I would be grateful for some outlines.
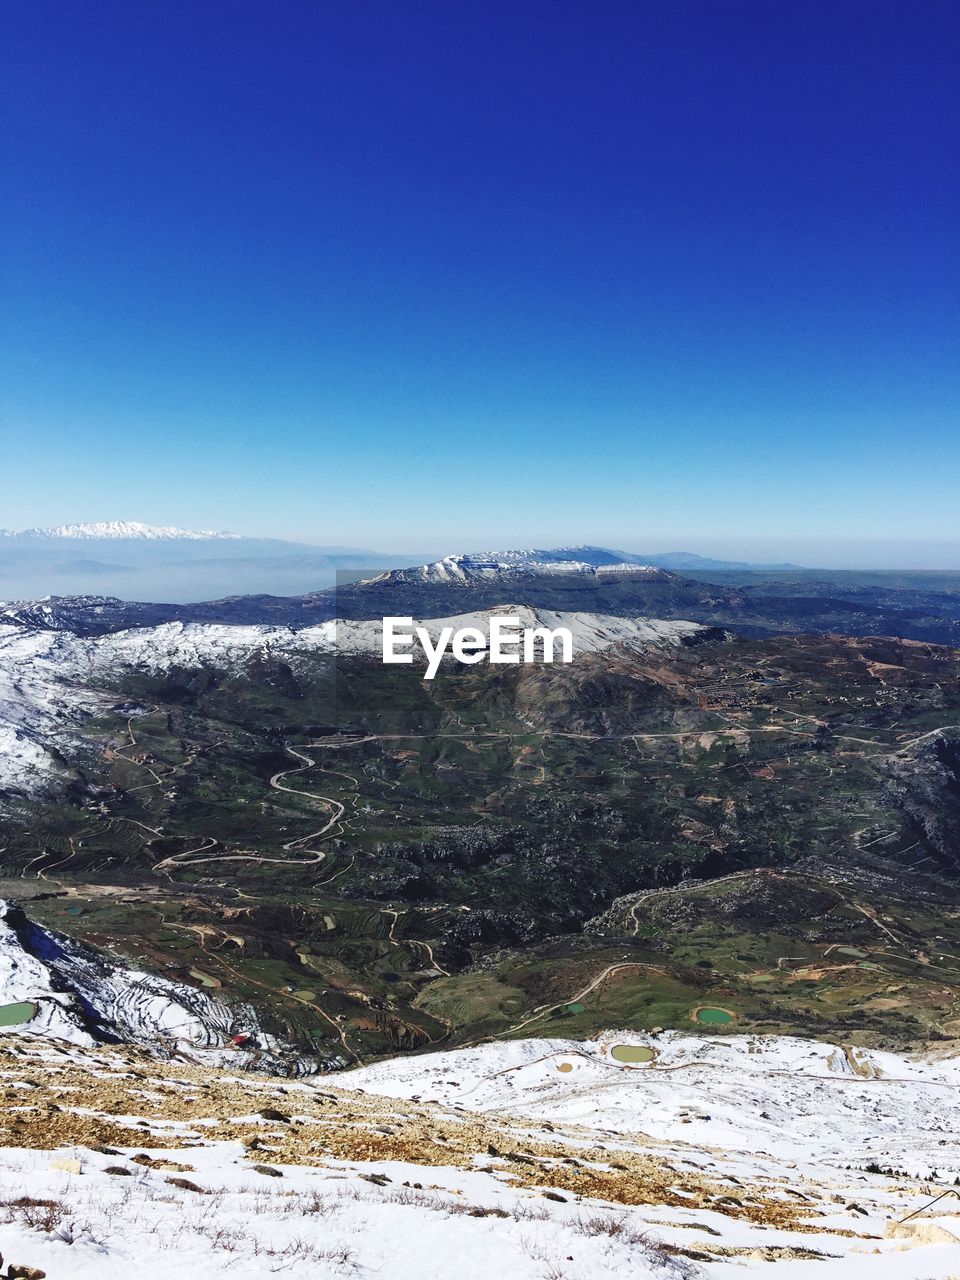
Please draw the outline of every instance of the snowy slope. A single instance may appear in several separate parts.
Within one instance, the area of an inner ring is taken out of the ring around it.
[[[89,716],[106,711],[114,700],[91,688],[81,673],[78,638],[60,633],[26,630],[20,627],[0,626],[0,786],[29,794],[41,794],[53,788],[64,770],[60,757],[61,749],[68,750],[78,742],[77,730]]]
[[[559,1062],[604,1061],[601,1043],[529,1041],[388,1063],[315,1082],[279,1081],[153,1062],[125,1051],[70,1047],[10,1035],[0,1039],[0,1084],[9,1103],[0,1140],[0,1183],[17,1189],[1,1206],[0,1246],[9,1261],[73,1280],[126,1280],[133,1268],[143,1280],[290,1277],[294,1280],[495,1280],[606,1280],[611,1275],[641,1280],[847,1280],[863,1274],[882,1280],[948,1280],[960,1273],[960,1216],[949,1192],[949,1179],[870,1175],[795,1149],[788,1124],[783,1146],[764,1151],[708,1143],[693,1119],[680,1138],[631,1133],[610,1122],[603,1095],[649,1079],[650,1071],[622,1068],[534,1102],[537,1065],[546,1050]],[[719,1096],[732,1099],[738,1077],[745,1074],[737,1131],[748,1136],[754,1119],[752,1081],[765,1070],[801,1070],[809,1047],[798,1041],[742,1042],[713,1060]],[[708,1054],[711,1041],[677,1037],[662,1049],[674,1067]],[[481,1116],[458,1094],[488,1067],[511,1073],[492,1080]],[[850,1125],[841,1085],[821,1105],[823,1131]],[[419,1103],[383,1095],[418,1080],[432,1089]],[[909,1121],[913,1096],[933,1084],[912,1078],[904,1103]],[[583,1120],[591,1097],[605,1123]],[[496,1091],[513,1116],[490,1110]],[[428,1101],[441,1086],[452,1095],[449,1103]],[[526,1114],[527,1102],[550,1117]],[[745,1065],[758,1054],[767,1066]],[[923,1074],[920,1063],[898,1067]],[[381,1092],[358,1092],[361,1081]]]
[[[444,628],[458,629],[472,627],[487,633],[491,616],[517,618],[521,629],[544,627],[549,629],[566,628],[572,633],[574,658],[622,644],[639,651],[651,648],[678,647],[711,630],[701,624],[686,621],[654,619],[640,616],[632,618],[582,612],[557,611],[520,605],[505,605],[492,609],[458,614],[447,617],[417,620],[415,625],[424,627],[435,641]],[[339,621],[336,625],[336,643],[342,651],[380,653],[382,639],[382,627],[380,621],[368,622]],[[322,627],[298,632],[298,638],[310,636]]]
[[[382,1063],[347,1073],[341,1085],[404,1098],[421,1097],[479,1112],[513,1114],[565,1122],[748,1153],[774,1153],[784,1159],[864,1167],[871,1162],[926,1174],[936,1169],[952,1178],[960,1175],[960,1146],[952,1136],[960,1130],[960,1059],[935,1060],[856,1048],[852,1058],[868,1076],[857,1075],[842,1047],[792,1037],[648,1035],[610,1031],[590,1042],[539,1039],[493,1043],[474,1048]],[[643,1045],[656,1049],[653,1064],[623,1065],[610,1056],[615,1045]]]
[[[297,630],[287,627],[170,623],[91,637],[21,625],[0,625],[0,787],[29,795],[54,790],[65,771],[60,757],[82,747],[82,725],[89,716],[106,714],[117,700],[106,688],[117,685],[126,670],[159,674],[173,667],[194,668],[209,666],[237,672],[254,659],[278,655],[292,662],[320,652],[381,653],[383,629],[378,621],[339,621]],[[638,649],[684,645],[710,630],[691,622],[534,610],[523,606],[422,621],[434,640],[444,626],[488,628],[491,613],[519,616],[521,626],[569,627],[573,636],[574,657],[622,644]]]
[[[28,919],[22,911],[0,900],[0,1005],[29,1002],[37,1008],[32,1020],[13,1029],[18,1034],[56,1038],[87,1047],[110,1040],[141,1045],[156,1053],[185,1055],[192,1060],[268,1069],[276,1065],[298,1069],[305,1065],[259,1028],[253,1010],[230,1008],[199,988],[126,967],[61,934],[43,928]],[[249,1034],[258,1048],[248,1051],[233,1048],[230,1037],[240,1029]]]

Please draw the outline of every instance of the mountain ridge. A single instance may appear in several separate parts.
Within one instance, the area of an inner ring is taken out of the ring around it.
[[[93,594],[62,593],[0,604],[0,621],[7,624],[93,635],[175,621],[237,625],[266,624],[302,628],[337,619],[369,620],[389,616],[442,617],[511,605],[565,612],[687,620],[735,630],[742,635],[825,633],[866,636],[887,635],[937,644],[960,645],[960,583],[956,580],[904,584],[898,575],[802,575],[781,578],[759,576],[747,583],[699,579],[637,563],[592,565],[569,561],[510,564],[457,556],[413,568],[406,566],[370,577],[362,564],[349,568],[351,580],[300,594],[271,590],[184,602],[151,603],[101,589],[113,585],[100,578]]]
[[[202,603],[215,599],[257,595],[298,596],[333,586],[345,574],[369,576],[395,569],[406,569],[409,575],[453,579],[481,563],[515,573],[526,571],[580,574],[621,564],[693,573],[738,570],[788,571],[786,567],[710,559],[685,552],[645,555],[588,544],[547,549],[530,548],[440,556],[385,552],[363,547],[318,544],[211,529],[194,529],[129,520],[109,520],[34,527],[22,530],[0,529],[0,600],[33,600],[46,596],[109,595],[142,602]]]
[[[68,523],[56,526],[32,527],[18,531],[3,529],[0,533],[4,537],[27,540],[103,540],[194,541],[243,540],[243,535],[225,531],[207,530],[191,530],[169,525],[154,525],[138,521],[116,520],[117,521]]]
[[[621,564],[641,565],[670,570],[695,569],[744,569],[774,571],[795,571],[803,567],[789,562],[777,563],[760,563],[712,558],[685,551],[639,553],[604,547],[593,544],[573,544],[550,549],[532,548],[468,553],[468,558],[497,560],[505,564],[523,564],[568,562],[589,564],[595,566]]]

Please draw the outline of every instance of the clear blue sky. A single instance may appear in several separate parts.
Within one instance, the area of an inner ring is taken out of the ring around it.
[[[171,2],[7,0],[0,23],[0,300],[1,525],[126,518],[392,549],[594,541],[641,550],[685,549],[831,563],[960,564],[960,308],[960,5],[946,1],[560,0],[344,0]]]

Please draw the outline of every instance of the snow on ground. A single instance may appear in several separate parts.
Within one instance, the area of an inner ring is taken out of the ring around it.
[[[511,1114],[581,1124],[596,1130],[642,1133],[658,1140],[720,1148],[750,1157],[765,1154],[800,1162],[825,1162],[838,1167],[878,1164],[927,1178],[934,1170],[951,1181],[960,1173],[960,1058],[936,1061],[873,1050],[850,1050],[860,1076],[841,1047],[792,1037],[732,1035],[705,1037],[668,1032],[655,1036],[610,1032],[590,1042],[539,1039],[497,1042],[474,1048],[383,1062],[344,1074],[340,1086],[402,1098],[420,1098],[483,1113]],[[646,1045],[658,1054],[652,1064],[623,1065],[610,1055],[616,1045]]]
[[[486,1175],[458,1169],[380,1162],[358,1165],[345,1162],[322,1168],[283,1167],[283,1182],[252,1172],[238,1143],[168,1152],[176,1161],[190,1160],[189,1181],[210,1193],[206,1195],[170,1186],[166,1177],[119,1158],[84,1152],[82,1175],[52,1171],[50,1152],[0,1150],[0,1176],[14,1180],[20,1195],[60,1202],[67,1211],[52,1232],[41,1234],[17,1221],[0,1229],[4,1257],[42,1267],[52,1280],[127,1280],[132,1266],[141,1280],[226,1276],[241,1280],[265,1280],[274,1274],[299,1278],[348,1277],[399,1280],[542,1280],[547,1277],[604,1280],[619,1269],[632,1277],[680,1280],[684,1273],[673,1261],[648,1250],[633,1236],[645,1230],[641,1216],[622,1210],[610,1216],[615,1225],[627,1224],[619,1234],[593,1237],[577,1226],[594,1213],[513,1190]],[[130,1169],[130,1177],[104,1174],[105,1167]],[[382,1188],[365,1180],[374,1175],[391,1179]],[[494,1210],[487,1216],[469,1216],[472,1208]]]
[[[157,675],[175,667],[238,670],[251,661],[277,656],[293,662],[319,652],[382,653],[382,623],[375,620],[330,622],[298,630],[281,626],[170,623],[84,638],[70,633],[0,624],[0,788],[31,796],[52,790],[65,774],[64,759],[83,747],[82,727],[91,716],[109,714],[117,699],[109,693],[129,670]],[[575,657],[622,643],[636,649],[681,645],[707,629],[697,623],[537,610],[521,606],[418,621],[435,640],[444,626],[488,628],[491,612],[518,616],[522,627],[570,628]]]
[[[105,1048],[95,1052],[9,1037],[0,1051],[0,1080],[7,1102],[0,1142],[0,1250],[9,1262],[42,1268],[52,1280],[126,1280],[133,1268],[143,1280],[207,1277],[389,1280],[599,1280],[617,1274],[641,1280],[751,1280],[846,1280],[863,1272],[883,1280],[947,1280],[960,1274],[960,1215],[953,1199],[928,1206],[945,1183],[865,1174],[824,1158],[874,1118],[846,1114],[850,1093],[896,1085],[902,1123],[933,1141],[925,1090],[956,1088],[957,1066],[871,1053],[873,1067],[898,1073],[863,1080],[843,1071],[832,1047],[790,1039],[662,1037],[660,1067],[611,1067],[610,1045],[644,1041],[625,1032],[591,1042],[521,1041],[388,1062],[311,1083],[268,1081],[153,1064]],[[836,1085],[820,1097],[820,1136],[793,1129],[783,1101],[782,1139],[760,1151],[750,1134],[758,1105],[770,1105],[761,1083],[781,1071],[810,1089],[825,1073]],[[678,1139],[659,1114],[676,1088],[676,1109],[709,1104],[733,1126],[725,1140],[692,1122]],[[630,1161],[634,1178],[608,1200],[575,1188],[605,1169],[610,1193]],[[51,1126],[87,1125],[91,1137],[43,1140],[44,1111],[55,1097]],[[400,1136],[406,1136],[403,1156],[376,1154]],[[90,1129],[101,1121],[113,1128],[109,1141],[97,1141]],[[956,1116],[945,1107],[942,1132],[950,1142]],[[564,1181],[550,1180],[550,1169],[568,1171]],[[643,1100],[656,1088],[659,1111]],[[396,1100],[420,1090],[421,1103]]]
[[[691,1239],[697,1232],[689,1225],[664,1229],[646,1207],[551,1202],[475,1171],[389,1162],[337,1162],[321,1168],[284,1167],[282,1183],[250,1171],[239,1143],[150,1153],[191,1162],[187,1180],[208,1194],[173,1187],[165,1176],[119,1158],[83,1151],[81,1175],[55,1170],[48,1152],[0,1150],[0,1172],[15,1179],[20,1195],[55,1201],[52,1210],[34,1210],[34,1218],[63,1216],[50,1234],[16,1221],[0,1228],[4,1256],[43,1268],[52,1280],[126,1280],[132,1266],[142,1280],[167,1280],[172,1274],[198,1280],[216,1276],[263,1280],[274,1274],[313,1280],[354,1276],[359,1280],[501,1280],[605,1280],[618,1273],[633,1280],[682,1280],[686,1277],[769,1276],[774,1280],[849,1280],[852,1265],[882,1280],[947,1280],[960,1262],[960,1247],[942,1244],[875,1254],[870,1246],[833,1259],[766,1262],[748,1253],[788,1246],[789,1234],[731,1222],[718,1214],[698,1216],[703,1225],[743,1253],[736,1262],[697,1262],[663,1253],[658,1246]],[[826,1233],[809,1237],[811,1251],[836,1245]],[[131,1171],[128,1177],[103,1172],[118,1167]],[[370,1176],[391,1179],[381,1187],[369,1182]],[[60,1159],[75,1158],[71,1148]]]

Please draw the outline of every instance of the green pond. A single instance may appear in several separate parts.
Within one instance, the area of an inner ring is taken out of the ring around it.
[[[33,1018],[36,1012],[36,1005],[29,1002],[21,1002],[0,1006],[0,1027],[13,1026],[28,1022]]]
[[[708,1024],[724,1024],[734,1021],[734,1016],[729,1012],[720,1008],[706,1007],[698,1010],[696,1016],[696,1020],[701,1023]]]
[[[614,1060],[625,1063],[644,1063],[653,1061],[655,1054],[654,1050],[646,1046],[618,1045],[612,1048],[611,1055]]]
[[[203,986],[211,988],[218,988],[222,985],[218,980],[203,972],[195,968],[189,968],[188,973],[203,984]]]
[[[566,1012],[574,1015],[582,1013],[585,1011],[585,1005],[578,1003],[571,1003],[566,1006]]]

